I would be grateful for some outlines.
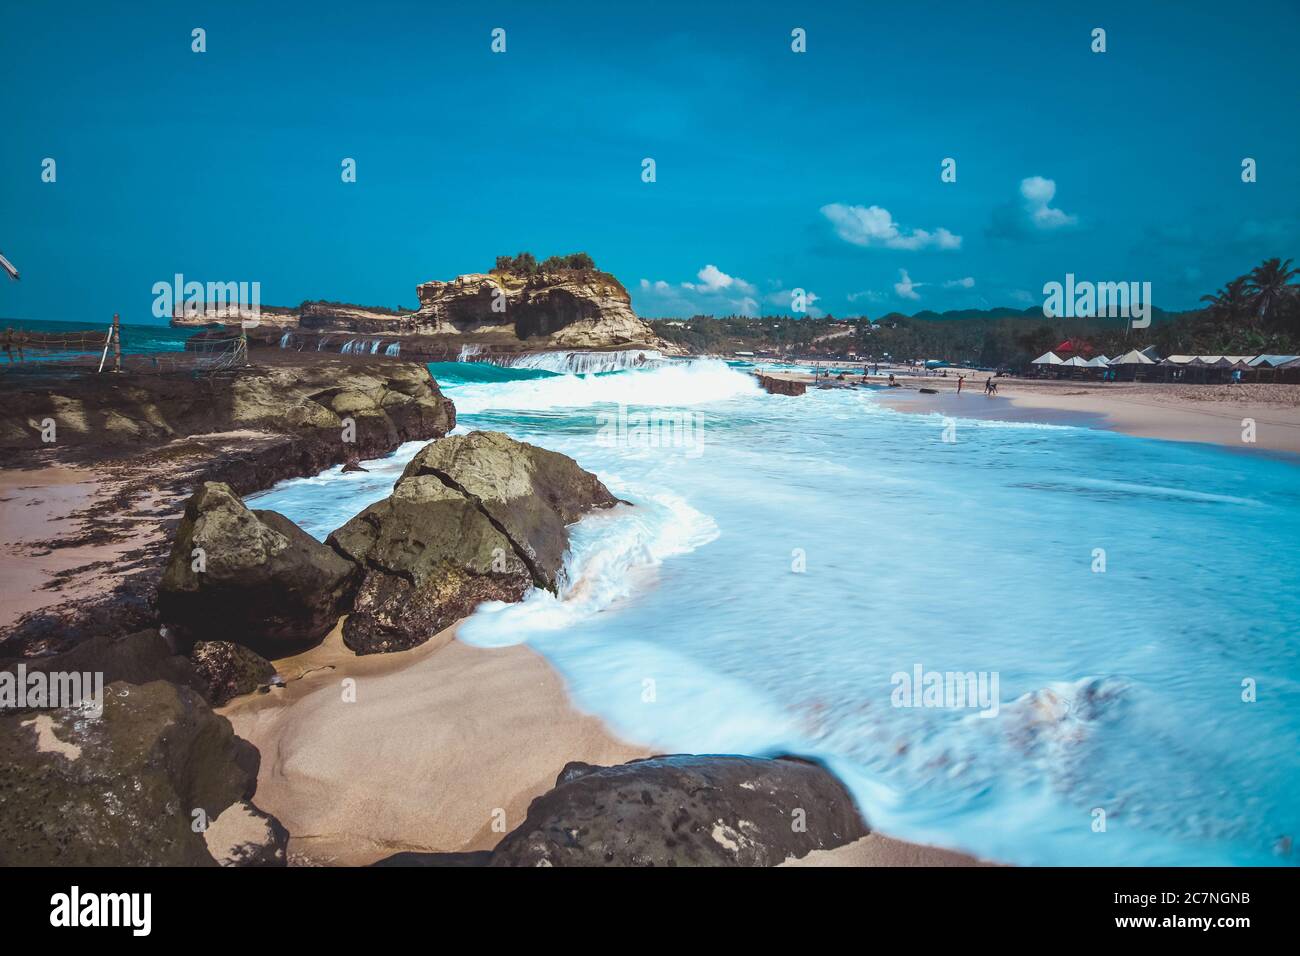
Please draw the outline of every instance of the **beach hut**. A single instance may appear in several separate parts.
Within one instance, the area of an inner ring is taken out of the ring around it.
[[[1111,369],[1123,370],[1127,379],[1136,380],[1144,367],[1155,366],[1157,362],[1143,351],[1131,350],[1116,358],[1111,360],[1108,364]]]
[[[1300,359],[1300,356],[1292,355],[1260,354],[1249,360],[1249,365],[1256,368],[1277,368]]]
[[[1267,381],[1274,382],[1279,381],[1279,371],[1287,369],[1290,363],[1295,363],[1300,360],[1300,356],[1293,355],[1261,354],[1250,360],[1250,365],[1257,381],[1264,381],[1267,374]],[[1281,376],[1286,379],[1291,376]]]
[[[1036,367],[1035,370],[1040,377],[1050,368],[1059,366],[1063,364],[1062,359],[1052,351],[1050,350],[1032,361],[1030,365]]]
[[[1143,352],[1136,350],[1131,350],[1117,358],[1113,359],[1107,363],[1111,366],[1133,366],[1152,365],[1156,364],[1154,360]]]

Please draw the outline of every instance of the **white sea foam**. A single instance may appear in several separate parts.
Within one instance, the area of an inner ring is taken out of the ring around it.
[[[1290,742],[1300,735],[1300,670],[1294,650],[1300,609],[1267,596],[1295,593],[1298,567],[1284,559],[1300,530],[1294,466],[1282,462],[1074,427],[961,420],[958,445],[943,444],[933,419],[882,411],[860,390],[812,390],[798,400],[764,395],[749,375],[704,360],[609,375],[469,383],[449,387],[463,430],[489,427],[570,455],[634,505],[593,514],[574,525],[560,594],[533,591],[518,605],[485,604],[460,628],[460,639],[486,645],[527,642],[558,667],[578,705],[601,716],[620,734],[664,750],[766,754],[785,750],[819,756],[849,785],[871,823],[883,832],[1021,863],[1277,863],[1277,837],[1300,833],[1300,762]],[[306,524],[317,537],[381,496],[421,443],[412,443],[365,475],[337,471],[284,485],[256,502]],[[695,458],[595,442],[593,410],[613,404],[698,407],[710,423],[704,453]],[[890,674],[919,665],[928,670],[1000,674],[1000,714],[987,720],[970,711],[890,706]],[[1237,682],[1257,678],[1269,704],[1244,704]],[[1096,547],[1108,553],[1105,573],[1093,572]],[[1097,808],[1107,811],[1107,833],[1092,829]]]
[[[517,411],[544,411],[557,408],[576,408],[605,404],[616,404],[661,407],[689,406],[722,401],[736,397],[760,394],[756,380],[717,361],[665,363],[648,370],[633,373],[593,376],[564,375],[496,383],[473,383],[455,387],[453,395],[458,414],[472,415],[498,409]]]

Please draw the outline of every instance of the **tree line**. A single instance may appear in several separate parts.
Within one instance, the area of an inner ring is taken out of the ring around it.
[[[1300,269],[1292,268],[1291,261],[1272,257],[1202,300],[1204,308],[1180,313],[1155,312],[1150,328],[1132,329],[1126,319],[1047,319],[1039,312],[1007,310],[1004,314],[979,317],[945,318],[932,314],[911,317],[895,312],[873,320],[861,315],[847,319],[778,317],[694,316],[687,320],[657,320],[651,323],[658,335],[695,352],[719,353],[766,350],[793,356],[847,358],[850,352],[864,359],[903,361],[933,359],[991,367],[1019,367],[1068,340],[1076,351],[1113,356],[1131,349],[1154,345],[1160,354],[1300,354]]]
[[[530,252],[519,252],[516,256],[502,255],[496,257],[494,269],[492,271],[527,277],[542,273],[553,273],[567,271],[596,271],[596,266],[592,257],[587,252],[577,252],[565,255],[552,255],[539,263],[535,256]]]

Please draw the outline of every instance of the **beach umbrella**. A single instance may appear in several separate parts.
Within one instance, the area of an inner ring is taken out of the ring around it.
[[[1031,364],[1040,365],[1060,365],[1064,362],[1054,352],[1049,351],[1031,361]]]

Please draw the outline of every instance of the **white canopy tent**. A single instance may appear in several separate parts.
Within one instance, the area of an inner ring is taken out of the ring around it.
[[[1090,367],[1090,363],[1079,356],[1074,356],[1060,363],[1062,367],[1083,368]]]
[[[1110,366],[1133,365],[1155,365],[1155,361],[1142,352],[1135,350],[1131,350],[1120,357],[1108,361]]]
[[[1105,355],[1096,355],[1086,363],[1089,367],[1100,368],[1104,368],[1108,366],[1110,361]]]
[[[1052,351],[1048,351],[1031,362],[1031,364],[1038,365],[1060,365],[1064,364],[1062,359]]]

